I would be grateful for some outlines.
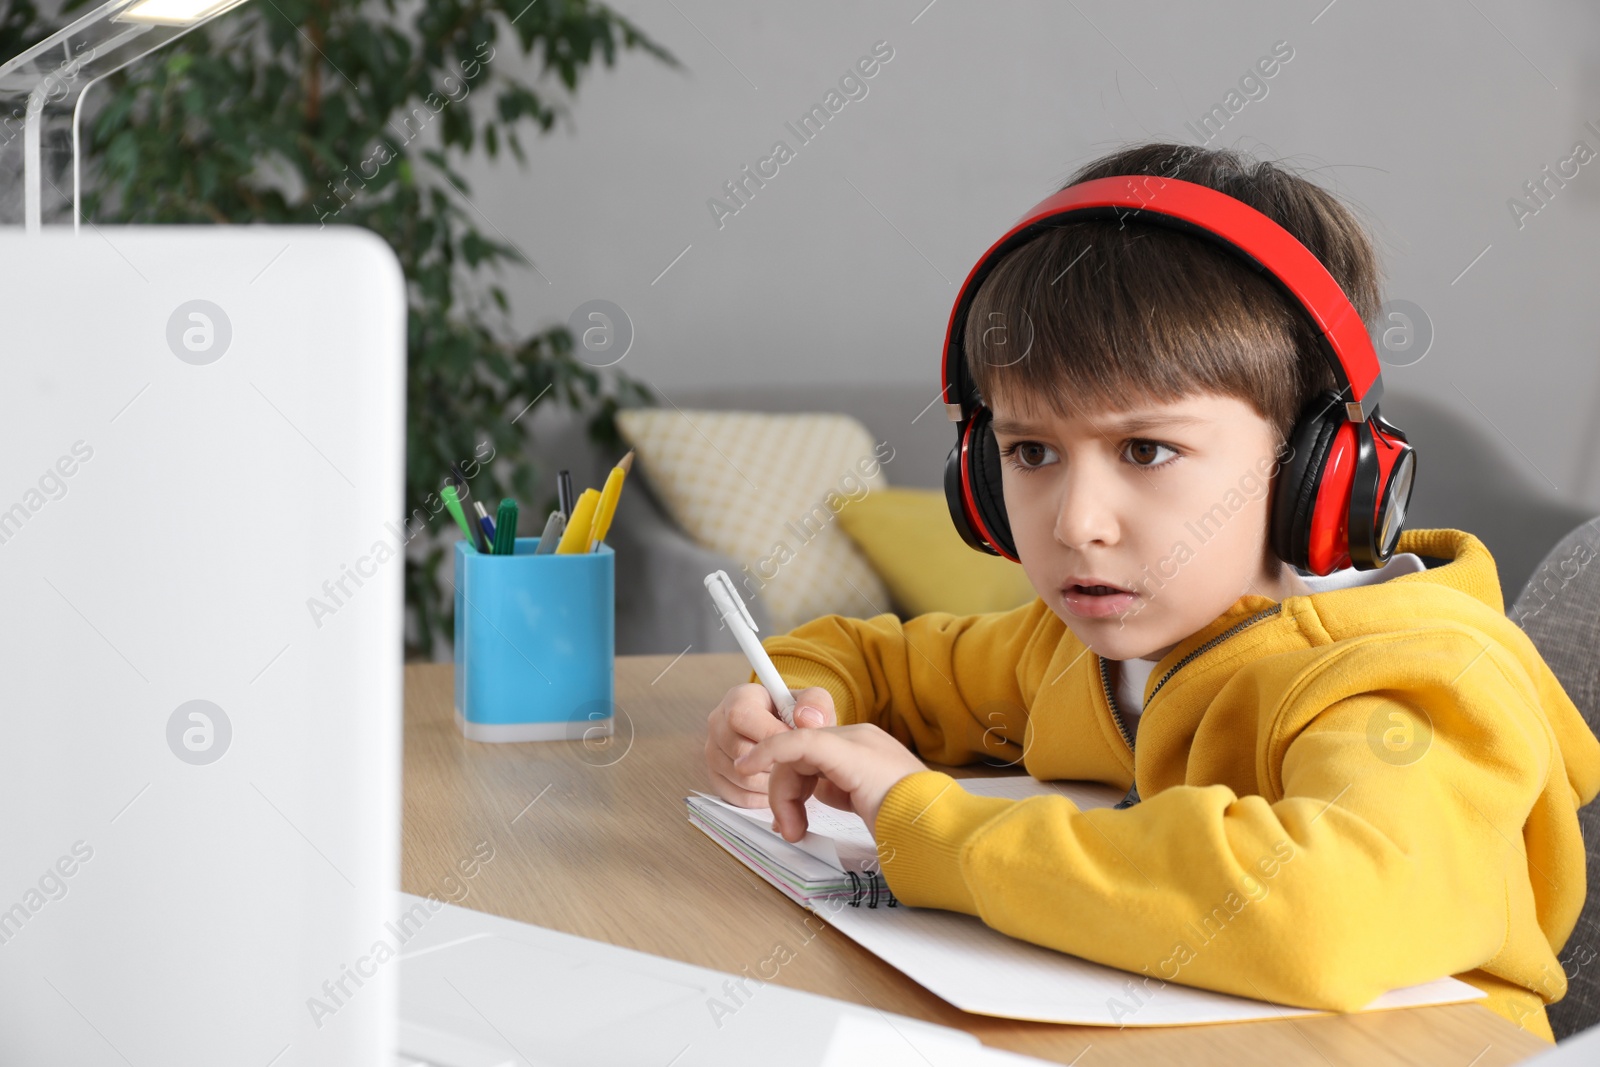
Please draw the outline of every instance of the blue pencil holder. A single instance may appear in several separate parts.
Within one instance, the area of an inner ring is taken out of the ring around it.
[[[513,555],[482,555],[462,540],[455,543],[454,701],[456,722],[467,739],[486,742],[594,739],[612,735],[614,720],[614,552],[603,543],[592,553],[534,555],[539,538],[517,538]]]

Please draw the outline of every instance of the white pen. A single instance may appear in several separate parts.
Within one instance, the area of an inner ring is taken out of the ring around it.
[[[761,682],[768,691],[783,721],[792,729],[796,725],[793,716],[796,701],[756,636],[758,628],[738,594],[735,586],[725,571],[719,570],[705,577],[704,583],[724,623],[733,635]]]

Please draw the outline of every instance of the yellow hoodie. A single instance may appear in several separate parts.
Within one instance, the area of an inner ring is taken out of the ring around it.
[[[894,784],[875,825],[885,879],[903,904],[965,912],[1012,936],[1135,973],[1123,1006],[1132,1017],[1144,995],[1168,981],[1315,1009],[1354,1011],[1388,990],[1451,975],[1488,992],[1487,1008],[1552,1041],[1544,1006],[1567,992],[1558,956],[1586,899],[1585,852],[1575,811],[1600,792],[1600,744],[1526,635],[1505,616],[1494,560],[1479,540],[1459,530],[1407,530],[1396,549],[1451,562],[1375,584],[1284,598],[1249,595],[1167,653],[1150,673],[1136,745],[1129,747],[1103,664],[1040,599],[1006,614],[817,619],[765,644],[790,686],[820,685],[833,695],[839,723],[874,722],[930,762],[1023,766],[1035,779],[1089,779],[1129,789],[1126,808],[1083,811],[1060,795],[1018,800],[973,796],[943,771],[918,771]]]

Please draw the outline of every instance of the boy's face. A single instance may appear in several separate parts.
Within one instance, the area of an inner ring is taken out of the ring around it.
[[[1041,405],[1018,406],[1002,395],[991,406],[1002,459],[1005,503],[1019,558],[1034,588],[1080,640],[1105,659],[1159,659],[1180,641],[1212,622],[1245,594],[1257,594],[1276,599],[1311,591],[1271,550],[1267,541],[1271,479],[1279,465],[1271,425],[1242,400],[1210,393],[1118,413],[1080,409],[1067,418]],[[1096,596],[1073,588],[1087,578],[1127,591],[1124,595]]]

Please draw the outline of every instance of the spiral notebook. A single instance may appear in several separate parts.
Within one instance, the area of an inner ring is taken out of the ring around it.
[[[814,797],[807,801],[808,832],[799,842],[791,843],[771,829],[772,813],[769,808],[742,808],[697,791],[686,800],[691,822],[774,886],[803,906],[817,902],[840,903],[853,907],[893,907],[897,904],[879,868],[874,839],[859,816],[824,805]]]
[[[814,797],[807,800],[808,834],[792,845],[771,829],[770,808],[741,808],[699,792],[687,799],[690,822],[791,899],[822,916],[830,925],[957,1008],[977,1014],[1064,1024],[1116,1026],[1163,1026],[1285,1018],[1324,1013],[1169,983],[1156,985],[1135,974],[1010,937],[963,913],[905,906],[895,899],[880,872],[874,839],[859,816],[824,805]],[[1112,807],[1124,796],[1124,790],[1089,782],[1042,782],[1025,774],[995,778],[962,778],[959,784],[971,794],[1019,799],[1050,794],[1065,795],[1081,809]],[[1482,991],[1449,976],[1384,994],[1361,1010],[1368,1011],[1468,1001],[1486,996]]]

